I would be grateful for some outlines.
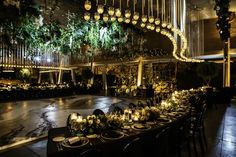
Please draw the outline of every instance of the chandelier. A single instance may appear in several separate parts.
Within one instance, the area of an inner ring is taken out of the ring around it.
[[[201,62],[204,60],[195,59],[187,57],[186,51],[188,46],[187,41],[185,34],[185,29],[186,7],[186,0],[96,0],[96,6],[92,6],[91,0],[84,0],[84,10],[85,8],[84,18],[86,21],[93,20],[97,21],[102,20],[107,23],[108,22],[116,22],[114,21],[122,22],[133,25],[142,29],[146,31],[152,31],[156,33],[159,33],[167,37],[171,41],[173,45],[173,49],[172,53],[174,57],[178,60],[188,62]]]

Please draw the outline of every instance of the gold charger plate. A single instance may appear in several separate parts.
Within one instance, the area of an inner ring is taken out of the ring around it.
[[[85,137],[78,137],[80,138],[80,142],[79,140],[78,145],[71,145],[69,142],[69,138],[67,138],[62,142],[62,146],[68,148],[75,148],[82,147],[88,144],[89,143],[89,139]]]
[[[57,136],[59,137],[54,137],[52,140],[52,141],[57,142],[61,142],[65,140],[65,137],[61,136]]]
[[[135,130],[143,131],[151,129],[151,126],[146,124],[141,124],[137,123],[137,124],[132,125],[132,128]]]
[[[110,130],[112,131],[103,132],[101,135],[102,138],[108,140],[115,140],[120,139],[124,137],[124,133],[120,131],[114,130]]]

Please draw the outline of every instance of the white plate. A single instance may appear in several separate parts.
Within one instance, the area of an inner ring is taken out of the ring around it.
[[[59,137],[54,137],[52,140],[52,141],[57,142],[61,142],[65,140],[65,137],[61,136],[57,136]]]

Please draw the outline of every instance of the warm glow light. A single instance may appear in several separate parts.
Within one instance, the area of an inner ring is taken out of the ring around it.
[[[163,28],[167,26],[168,25],[164,22],[163,21],[162,26]]]
[[[103,5],[98,5],[97,10],[98,13],[101,14],[104,12],[104,8]]]
[[[87,10],[90,10],[92,6],[91,5],[91,1],[87,0],[86,0],[84,4],[84,8]]]
[[[131,14],[130,10],[125,10],[125,16],[126,18],[130,18]]]
[[[123,22],[123,17],[119,17],[118,20],[118,22]]]
[[[90,13],[86,12],[85,11],[84,18],[86,21],[90,20]]]
[[[141,20],[142,20],[143,23],[147,22],[147,16],[145,15],[143,15]]]
[[[132,24],[135,25],[137,24],[137,21],[133,20],[132,19]]]
[[[116,9],[115,11],[115,15],[118,17],[122,16],[121,15],[121,10],[120,9]],[[123,20],[122,19],[122,21],[123,21]]]
[[[170,22],[167,26],[168,29],[171,29],[172,28],[172,24]]]
[[[160,19],[158,18],[155,19],[155,24],[158,25],[160,24]]]
[[[113,16],[115,12],[114,7],[109,7],[108,12],[109,15],[112,16]]]
[[[125,23],[130,23],[130,19],[128,18],[126,18],[125,21]]]
[[[134,12],[133,19],[137,21],[139,18],[139,13],[138,12]]]
[[[106,22],[110,19],[109,18],[108,14],[103,14],[103,21]]]
[[[96,12],[95,11],[94,18],[97,22],[100,18],[100,14]]]
[[[140,27],[141,26],[143,28],[147,25],[145,23],[141,23]]]
[[[161,29],[159,28],[161,27],[156,27],[156,32],[158,32],[159,33]]]
[[[149,23],[153,23],[154,21],[154,17],[153,16],[149,16],[149,20],[148,18]]]
[[[146,29],[151,29],[151,24],[149,22],[146,27],[148,28]]]
[[[111,20],[113,23],[116,19],[116,17],[115,16],[111,16]]]
[[[150,29],[153,30],[155,29],[155,25],[153,24],[152,23]]]

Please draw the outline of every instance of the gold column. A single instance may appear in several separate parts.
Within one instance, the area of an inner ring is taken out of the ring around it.
[[[93,62],[91,62],[91,70],[93,74],[94,74],[94,69],[95,67]],[[90,80],[90,84],[93,84],[94,82],[94,75],[93,76]]]
[[[224,42],[224,55],[223,70],[223,87],[230,87],[230,38],[228,38],[228,40]]]
[[[103,88],[106,92],[107,90],[107,80],[106,71],[106,67],[107,66],[103,67],[102,74],[103,84]]]
[[[143,57],[141,57],[139,58],[138,71],[138,75],[137,82],[137,86],[140,86],[142,83],[142,79],[143,65]]]

